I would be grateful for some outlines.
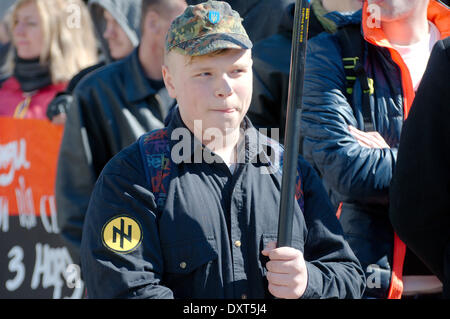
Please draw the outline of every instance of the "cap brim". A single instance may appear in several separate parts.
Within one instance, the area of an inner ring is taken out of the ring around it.
[[[205,55],[213,52],[218,50],[227,49],[251,49],[253,45],[248,36],[240,34],[225,34],[220,33],[216,34],[210,34],[200,38],[194,39],[181,43],[176,46],[183,54],[191,56],[196,56]]]

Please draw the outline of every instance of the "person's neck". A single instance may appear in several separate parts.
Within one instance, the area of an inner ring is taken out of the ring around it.
[[[329,12],[335,11],[344,12],[351,12],[357,10],[358,10],[362,7],[356,5],[354,1],[348,0],[342,0],[338,1],[334,0],[321,0],[321,5],[322,3],[323,8]]]
[[[396,45],[406,46],[411,45],[420,41],[428,35],[429,31],[429,26],[427,18],[427,14],[426,10],[415,13],[416,14],[400,20],[390,21],[382,21],[381,26],[385,34],[387,39],[391,44]]]
[[[162,72],[161,67],[163,59],[163,56],[158,47],[154,43],[149,43],[141,42],[138,53],[139,60],[142,66],[147,77],[153,80],[162,80]]]
[[[208,140],[202,139],[202,143],[209,148],[209,149],[222,158],[222,159],[228,166],[237,161],[237,155],[236,148],[237,150],[237,145],[241,136],[239,128],[229,131],[224,134],[223,138],[217,138]]]

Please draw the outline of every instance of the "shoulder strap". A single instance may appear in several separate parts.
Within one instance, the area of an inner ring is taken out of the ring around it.
[[[139,145],[146,175],[146,179],[152,188],[152,192],[155,197],[155,201],[157,205],[159,216],[162,212],[167,198],[167,192],[169,187],[171,166],[170,153],[167,128],[162,129],[158,129],[143,135],[139,139]],[[301,209],[304,211],[304,198],[303,194],[300,169],[298,167],[297,172],[296,181],[295,198],[298,202]],[[278,170],[279,174],[282,174],[283,168],[283,160],[284,148],[280,145],[281,150]]]
[[[364,53],[365,41],[361,33],[360,26],[359,24],[353,24],[351,25],[347,25],[338,29],[337,35],[342,52],[342,58],[346,79],[346,89],[345,94],[349,102],[352,101],[353,88],[358,78],[363,95],[362,98],[362,110],[364,122],[364,131],[374,131],[374,125],[371,106],[370,103],[370,95],[374,93],[373,80],[368,77],[364,67]]]
[[[159,214],[161,213],[164,207],[167,196],[167,191],[169,186],[171,165],[169,144],[167,127],[162,129],[158,129],[145,134],[139,138],[139,145],[144,166],[147,180],[152,189],[151,190],[154,195]]]

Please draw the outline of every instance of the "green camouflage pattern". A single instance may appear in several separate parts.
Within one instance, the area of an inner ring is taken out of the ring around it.
[[[172,23],[168,31],[166,38],[166,53],[174,49],[179,53],[186,55],[193,56],[204,55],[218,50],[230,48],[250,49],[252,44],[242,24],[242,19],[236,11],[234,11],[228,3],[220,1],[209,1],[193,6],[188,6],[184,13],[176,18]]]

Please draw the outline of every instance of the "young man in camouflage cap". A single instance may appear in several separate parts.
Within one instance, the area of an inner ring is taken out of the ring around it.
[[[162,71],[169,94],[179,102],[166,128],[151,132],[113,158],[104,169],[97,183],[87,212],[82,244],[82,268],[89,298],[271,298],[360,298],[364,288],[363,272],[356,258],[343,237],[341,229],[320,180],[312,169],[303,159],[299,158],[293,233],[293,247],[275,248],[280,195],[282,147],[255,130],[245,115],[249,107],[252,93],[251,42],[241,24],[241,17],[225,2],[209,1],[189,8],[172,23],[167,36],[165,63]]]

